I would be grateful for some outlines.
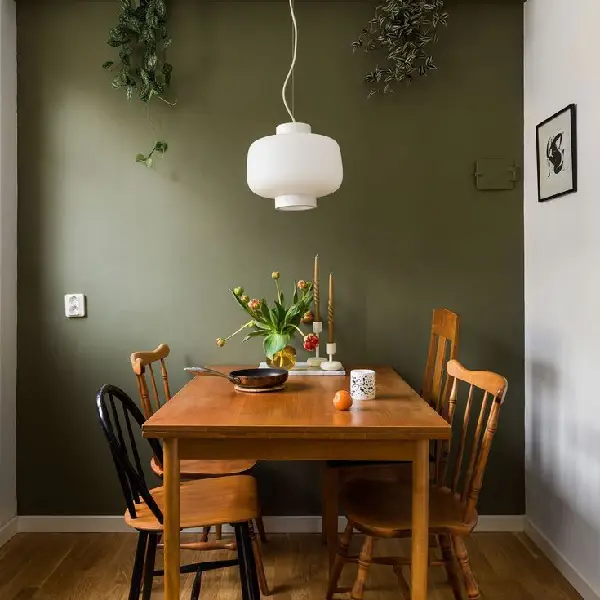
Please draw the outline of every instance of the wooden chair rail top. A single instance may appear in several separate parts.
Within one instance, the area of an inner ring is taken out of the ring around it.
[[[194,378],[143,425],[144,437],[170,438],[286,438],[304,440],[329,438],[333,440],[450,439],[451,427],[390,367],[371,367],[377,371],[377,400],[356,402],[349,412],[336,411],[332,402],[335,392],[340,389],[349,389],[349,376],[291,376],[284,391],[256,394],[236,392],[232,384],[223,378],[202,376]],[[216,367],[227,372],[241,367]]]

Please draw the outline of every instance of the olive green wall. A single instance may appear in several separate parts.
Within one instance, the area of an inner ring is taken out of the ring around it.
[[[476,158],[493,157],[522,158],[522,5],[517,2],[450,4],[451,20],[435,50],[439,72],[392,97],[366,100],[361,76],[373,59],[351,52],[350,43],[371,14],[370,2],[299,2],[300,46],[296,85],[296,116],[340,142],[346,175],[341,190],[310,213],[276,213],[272,201],[254,197],[245,184],[245,154],[250,143],[287,119],[279,99],[290,53],[290,27],[285,2],[172,0],[172,19],[175,110],[156,103],[151,115],[158,134],[169,142],[169,153],[154,171],[133,163],[136,152],[149,150],[154,140],[144,107],[114,90],[100,64],[114,54],[104,41],[117,13],[115,2],[18,1],[19,70],[19,200],[18,485],[20,514],[116,514],[124,509],[115,474],[94,413],[94,393],[104,381],[136,393],[128,353],[168,341],[173,351],[169,364],[174,389],[185,382],[183,365],[259,361],[261,344],[233,342],[219,351],[213,341],[239,324],[241,315],[229,296],[228,287],[242,284],[254,296],[271,292],[270,271],[281,270],[284,282],[311,275],[313,254],[321,253],[323,273],[336,272],[339,359],[393,364],[413,385],[418,386],[424,363],[432,307],[453,307],[463,318],[461,359],[470,367],[495,369],[509,378],[510,388],[482,497],[483,513],[523,514],[523,271],[522,191],[476,192],[472,174]],[[271,463],[259,465],[265,514],[315,514],[319,512],[318,470],[315,464]],[[87,293],[89,318],[66,320],[62,296],[69,291]]]

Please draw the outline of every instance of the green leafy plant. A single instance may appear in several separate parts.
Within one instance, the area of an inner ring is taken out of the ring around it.
[[[313,300],[313,283],[301,280],[295,284],[291,303],[286,306],[284,297],[279,284],[279,272],[273,272],[272,277],[276,284],[277,298],[270,307],[266,299],[250,299],[242,287],[237,287],[230,290],[237,303],[252,318],[227,338],[217,338],[216,342],[219,347],[224,346],[227,341],[239,333],[246,332],[244,342],[256,337],[264,337],[263,346],[265,354],[269,359],[285,348],[298,333],[303,337],[305,349],[313,351],[318,343],[318,337],[312,333],[307,335],[300,329],[300,323],[312,321],[312,314],[310,310]]]
[[[139,100],[147,104],[155,97],[173,106],[174,104],[166,100],[163,95],[171,83],[172,65],[165,60],[166,51],[172,42],[167,30],[167,8],[165,0],[121,0],[119,11],[119,23],[109,31],[108,45],[118,49],[119,62],[108,60],[102,65],[105,70],[113,71],[114,76],[112,82],[113,88],[125,90],[127,98],[132,99],[135,94]],[[165,153],[168,145],[163,142],[157,142],[151,153],[144,160],[140,160],[141,155],[137,155],[136,162],[142,162],[150,167],[152,163],[151,156],[153,152]],[[156,147],[162,143],[161,149]]]
[[[154,160],[154,154],[162,158],[162,157],[168,148],[168,144],[163,141],[157,141],[148,155],[140,154],[142,153],[136,155],[136,162],[140,163],[144,163],[148,167],[152,167]]]
[[[432,70],[437,69],[428,48],[429,44],[435,44],[438,40],[437,30],[439,26],[446,26],[449,14],[443,10],[444,0],[386,0],[375,7],[375,15],[361,32],[358,38],[352,45],[354,50],[361,48],[366,52],[381,50],[385,53],[387,64],[385,68],[376,67],[365,76],[365,82],[371,85],[369,96],[383,90],[384,95],[394,91],[394,84],[402,82],[411,83],[415,78],[427,75]]]

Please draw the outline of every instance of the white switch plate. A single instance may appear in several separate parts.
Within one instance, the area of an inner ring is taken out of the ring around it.
[[[65,313],[66,317],[71,318],[80,318],[86,316],[85,295],[83,294],[66,294],[64,298],[65,306]]]

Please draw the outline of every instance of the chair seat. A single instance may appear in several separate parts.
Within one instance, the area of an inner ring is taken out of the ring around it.
[[[405,533],[410,533],[412,520],[412,484],[384,481],[375,481],[357,480],[345,485],[342,494],[342,502],[348,519],[354,523],[357,529],[368,535],[379,537],[402,537]],[[429,528],[435,532],[442,531],[464,535],[470,533],[477,523],[477,514],[475,510],[464,519],[465,508],[459,497],[453,494],[451,490],[444,487],[430,486],[430,507]]]
[[[256,465],[256,461],[252,460],[181,460],[180,465],[180,476],[184,479],[198,479],[208,477],[217,477],[227,475],[236,475],[245,473],[249,471]],[[151,468],[154,473],[160,477],[163,477],[163,470],[154,457],[151,458]]]
[[[228,477],[203,479],[182,483],[180,487],[180,529],[210,525],[245,522],[255,518],[259,515],[255,479],[247,474]],[[145,502],[135,506],[136,510],[136,518],[131,517],[129,510],[125,513],[125,520],[128,525],[138,530],[151,531],[162,531],[163,528]],[[161,511],[165,512],[164,486],[149,490]]]

